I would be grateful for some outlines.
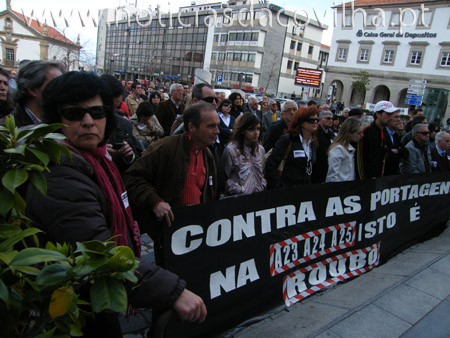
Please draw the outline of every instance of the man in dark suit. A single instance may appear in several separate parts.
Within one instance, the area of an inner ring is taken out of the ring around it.
[[[431,148],[432,167],[432,171],[450,171],[450,134],[446,132],[440,131],[442,132],[437,133],[435,138],[436,142],[436,146]]]
[[[273,148],[273,147],[281,135],[282,136],[288,130],[293,120],[295,113],[298,108],[296,102],[292,100],[288,100],[283,103],[281,116],[281,120],[273,124],[269,129],[265,138],[263,146],[264,146],[266,152]]]
[[[401,141],[400,135],[396,132],[401,122],[400,112],[396,112],[392,113],[391,118],[386,127],[387,134],[386,137],[386,144],[387,150],[385,160],[385,164],[384,175],[397,175],[400,173],[399,170],[400,163],[402,159],[407,159],[408,153]]]
[[[317,150],[316,156],[316,161],[313,167],[312,180],[313,183],[320,183],[325,182],[328,170],[328,158],[327,153],[330,146],[335,136],[331,128],[333,123],[333,115],[331,111],[321,111],[319,115],[320,120],[319,125],[317,131],[317,138],[319,146]]]
[[[258,110],[258,101],[254,96],[250,96],[248,100],[248,107],[245,111],[244,109],[244,113],[251,113],[257,117],[261,122],[262,120],[262,114],[261,110]]]
[[[262,133],[265,140],[265,136],[272,124],[280,120],[281,118],[281,113],[282,112],[278,111],[278,106],[276,101],[272,99],[270,100],[269,101],[269,110],[263,114],[262,125]]]
[[[159,103],[156,113],[157,118],[164,130],[164,136],[169,136],[170,134],[171,127],[176,118],[183,115],[185,107],[184,103],[182,103],[183,93],[183,87],[180,83],[175,83],[170,86],[170,99]]]

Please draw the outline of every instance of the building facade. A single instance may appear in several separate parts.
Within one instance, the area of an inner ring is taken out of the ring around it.
[[[125,15],[119,16],[116,22],[114,10],[104,11],[101,16],[97,47],[97,69],[101,72],[112,72],[122,78],[130,79],[160,77],[185,81],[192,79],[196,68],[201,68],[212,72],[213,86],[227,88],[241,88],[248,91],[262,91],[280,96],[303,95],[308,92],[309,88],[295,85],[295,72],[298,67],[318,69],[323,62],[323,54],[329,51],[321,45],[323,27],[313,20],[305,24],[305,18],[268,3],[244,1],[229,1],[225,3],[196,3],[179,9],[179,13],[166,14],[138,17],[143,11],[129,9],[130,15],[124,11]],[[317,96],[321,92],[319,88],[308,94]]]
[[[353,7],[350,3],[335,8],[337,12],[337,20],[330,51],[325,87],[331,89],[323,91],[323,97],[330,93],[330,98],[343,102],[348,106],[355,106],[359,104],[375,103],[381,100],[389,100],[399,107],[413,108],[416,106],[407,104],[407,98],[414,94],[408,91],[411,79],[417,83],[426,81],[426,88],[423,93],[415,91],[416,96],[423,96],[422,105],[429,120],[449,114],[448,106],[450,89],[450,9],[448,1],[406,0],[383,1],[379,0],[356,0]],[[369,83],[365,92],[359,92],[352,85],[361,71],[367,72]]]
[[[37,22],[11,9],[10,1],[7,1],[7,9],[0,13],[0,24],[1,56],[1,65],[8,70],[17,69],[21,60],[56,60],[64,62],[69,70],[78,70],[81,46],[78,39],[77,44],[73,42],[58,31],[52,27]]]

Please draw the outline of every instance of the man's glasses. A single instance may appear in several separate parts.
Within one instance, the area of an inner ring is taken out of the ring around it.
[[[60,113],[66,120],[71,121],[81,121],[84,117],[86,113],[90,113],[89,114],[94,120],[105,118],[106,116],[105,107],[103,106],[95,106],[87,108],[84,108],[76,106],[75,107],[71,107],[65,108],[60,109]]]
[[[205,97],[201,99],[204,101],[212,104],[213,102],[218,103],[218,99],[219,98],[215,97],[209,96],[211,97]]]
[[[333,118],[331,117],[325,117],[327,118],[323,118],[323,120],[333,120]]]
[[[318,118],[307,118],[305,121],[312,124],[315,123],[317,123],[321,120]]]
[[[425,136],[431,135],[430,134],[430,132],[428,131],[426,132],[419,132],[417,133]]]

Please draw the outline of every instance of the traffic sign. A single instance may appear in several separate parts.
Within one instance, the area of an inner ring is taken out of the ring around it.
[[[216,77],[216,82],[218,83],[222,83],[223,81],[223,76],[222,74],[218,74]]]
[[[410,80],[410,85],[421,85],[426,86],[427,82],[427,80]]]
[[[421,95],[422,97],[425,93],[425,89],[408,89],[407,92],[407,94]]]
[[[420,100],[406,99],[405,104],[411,105],[415,105],[419,106],[422,105],[422,101]]]
[[[407,94],[406,97],[407,99],[420,100],[420,101],[423,100],[423,95],[419,95]]]

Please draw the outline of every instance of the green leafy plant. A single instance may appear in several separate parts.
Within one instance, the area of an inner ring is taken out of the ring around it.
[[[365,94],[370,83],[369,73],[366,71],[361,71],[354,74],[353,75],[353,79],[356,80],[352,82],[352,85],[356,92],[357,97],[358,97],[355,101],[359,103],[363,103],[365,95]]]
[[[50,170],[49,163],[59,163],[62,154],[70,156],[68,149],[56,142],[65,137],[55,131],[61,128],[62,124],[41,124],[30,129],[18,130],[13,118],[6,118],[6,127],[0,127],[0,226],[0,316],[2,323],[0,330],[0,337],[36,337],[40,338],[55,337],[82,336],[82,329],[86,317],[105,310],[120,312],[127,311],[127,296],[124,281],[137,282],[134,270],[138,264],[131,249],[127,247],[117,246],[115,242],[110,240],[104,242],[96,241],[81,242],[74,248],[66,244],[46,242],[45,247],[41,247],[38,236],[43,235],[41,230],[31,227],[31,220],[26,217],[25,211],[26,207],[23,195],[29,183],[45,195],[47,188],[44,172]]]

